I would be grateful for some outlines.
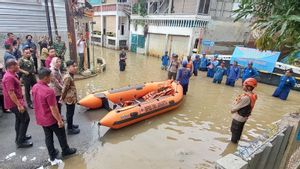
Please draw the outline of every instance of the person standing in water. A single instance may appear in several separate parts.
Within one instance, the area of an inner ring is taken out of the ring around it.
[[[161,58],[162,63],[161,68],[163,70],[167,70],[167,68],[169,64],[169,59],[170,61],[168,54],[168,53],[166,50],[165,53]]]
[[[219,61],[217,60],[218,56],[219,55],[215,54],[213,59],[214,60],[210,61],[210,63],[208,67],[207,77],[209,77],[213,78],[214,76],[215,71],[218,65],[219,65]]]
[[[296,83],[296,81],[294,77],[292,77],[293,70],[291,69],[290,69],[286,71],[285,75],[281,77],[280,82],[277,88],[273,94],[274,97],[277,97],[281,99],[282,100],[286,100],[289,94],[290,90],[290,89],[294,87]]]
[[[207,71],[207,69],[208,61],[206,57],[206,53],[204,51],[202,54],[202,58],[200,60],[200,71]]]
[[[240,67],[238,66],[238,62],[236,61],[235,60],[228,70],[227,75],[226,85],[228,85],[234,87],[235,84],[235,80],[236,82],[239,78],[240,72]]]
[[[242,78],[242,82],[243,82],[248,78],[254,78],[258,76],[259,76],[259,74],[257,70],[253,67],[253,62],[250,61],[248,64],[248,67],[245,68],[243,72]]]
[[[125,71],[126,65],[126,59],[127,59],[125,50],[123,48],[121,52],[119,55],[119,63],[120,71]]]
[[[223,79],[223,76],[227,74],[226,73],[227,70],[225,66],[225,62],[223,60],[221,63],[221,66],[219,66],[216,68],[216,72],[214,73],[213,82],[214,83],[222,84],[221,83]]]
[[[257,87],[257,83],[256,79],[252,78],[249,78],[244,81],[243,85],[243,89],[244,93],[238,96],[235,100],[232,106],[231,111],[232,115],[231,132],[232,133],[231,142],[237,144],[240,139],[244,126],[254,107],[255,103],[257,99],[257,95],[252,91]]]
[[[187,56],[187,63],[186,68],[187,66],[188,70],[189,68],[192,73],[194,70],[193,62],[191,58],[191,56]]]
[[[178,56],[177,54],[173,54],[172,57],[171,62],[170,60],[170,64],[168,68],[168,79],[175,80],[177,75],[177,73],[180,63],[178,60]]]
[[[194,68],[193,72],[194,76],[198,76],[198,71],[200,63],[200,57],[201,56],[197,55],[196,54],[195,59],[193,62],[193,68]]]
[[[189,80],[191,76],[191,74],[192,74],[190,69],[188,68],[187,67],[188,62],[185,59],[182,63],[182,67],[180,68],[179,69],[177,74],[176,81],[177,81],[182,85],[183,89],[183,95],[187,95],[186,94],[188,90]]]

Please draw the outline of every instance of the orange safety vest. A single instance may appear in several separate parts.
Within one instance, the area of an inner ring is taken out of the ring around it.
[[[250,98],[250,104],[242,108],[237,111],[239,115],[244,116],[242,117],[246,117],[250,116],[253,109],[256,101],[257,99],[257,95],[254,93],[252,94],[246,93],[240,95],[238,95],[240,96],[236,99],[239,100],[242,98],[240,97],[247,96]]]
[[[190,69],[192,68],[193,62],[191,61],[189,61],[186,67]]]
[[[255,103],[257,99],[257,95],[255,93],[251,94],[246,93],[243,95],[247,95],[250,99],[251,107],[251,111],[254,107]]]

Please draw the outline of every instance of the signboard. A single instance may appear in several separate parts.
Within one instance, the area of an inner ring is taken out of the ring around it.
[[[203,40],[202,43],[203,46],[210,46],[210,47],[214,46],[214,42],[209,40]]]
[[[101,5],[102,0],[88,0],[89,3],[93,6]]]
[[[239,65],[246,67],[250,60],[251,61],[253,62],[253,68],[254,66],[257,70],[269,72],[273,72],[273,70],[280,54],[280,52],[264,51],[260,51],[256,49],[250,48],[240,47],[236,47],[232,55],[230,63],[233,63],[233,61],[237,61]]]

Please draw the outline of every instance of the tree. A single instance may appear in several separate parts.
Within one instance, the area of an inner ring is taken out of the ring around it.
[[[257,48],[261,50],[288,50],[292,56],[300,51],[300,0],[240,0],[240,4],[238,9],[234,10],[234,13],[237,14],[235,21],[240,20],[244,18],[249,18],[253,21],[252,24],[252,30],[258,32],[258,36],[255,43]]]
[[[132,10],[133,14],[138,14],[144,17],[145,16],[147,15],[147,10],[146,3],[147,5],[146,0],[139,0],[138,2],[133,5]]]

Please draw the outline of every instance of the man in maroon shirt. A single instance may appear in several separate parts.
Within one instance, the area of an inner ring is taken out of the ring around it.
[[[8,59],[6,63],[6,66],[7,70],[2,80],[3,89],[4,103],[4,108],[9,109],[15,114],[16,118],[15,126],[16,134],[16,140],[15,140],[18,148],[21,148],[30,147],[34,144],[32,142],[28,141],[31,137],[30,135],[26,135],[30,119],[29,115],[24,105],[24,100],[20,83],[19,79],[18,79],[16,74],[19,70],[19,67],[17,61],[13,59]]]
[[[7,39],[6,39],[4,44],[8,44],[13,45],[14,38],[14,34],[10,32],[8,33],[7,34]]]
[[[58,110],[55,93],[53,89],[48,86],[51,81],[51,70],[47,68],[41,68],[39,71],[39,79],[38,83],[33,86],[32,91],[33,98],[35,105],[35,112],[36,120],[37,124],[42,126],[45,134],[46,144],[50,158],[51,164],[55,164],[57,160],[56,158],[59,152],[58,150],[54,148],[53,139],[53,132],[55,133],[59,141],[60,145],[62,149],[62,155],[65,156],[70,155],[76,153],[76,148],[69,148],[67,141],[64,125],[62,118]]]

